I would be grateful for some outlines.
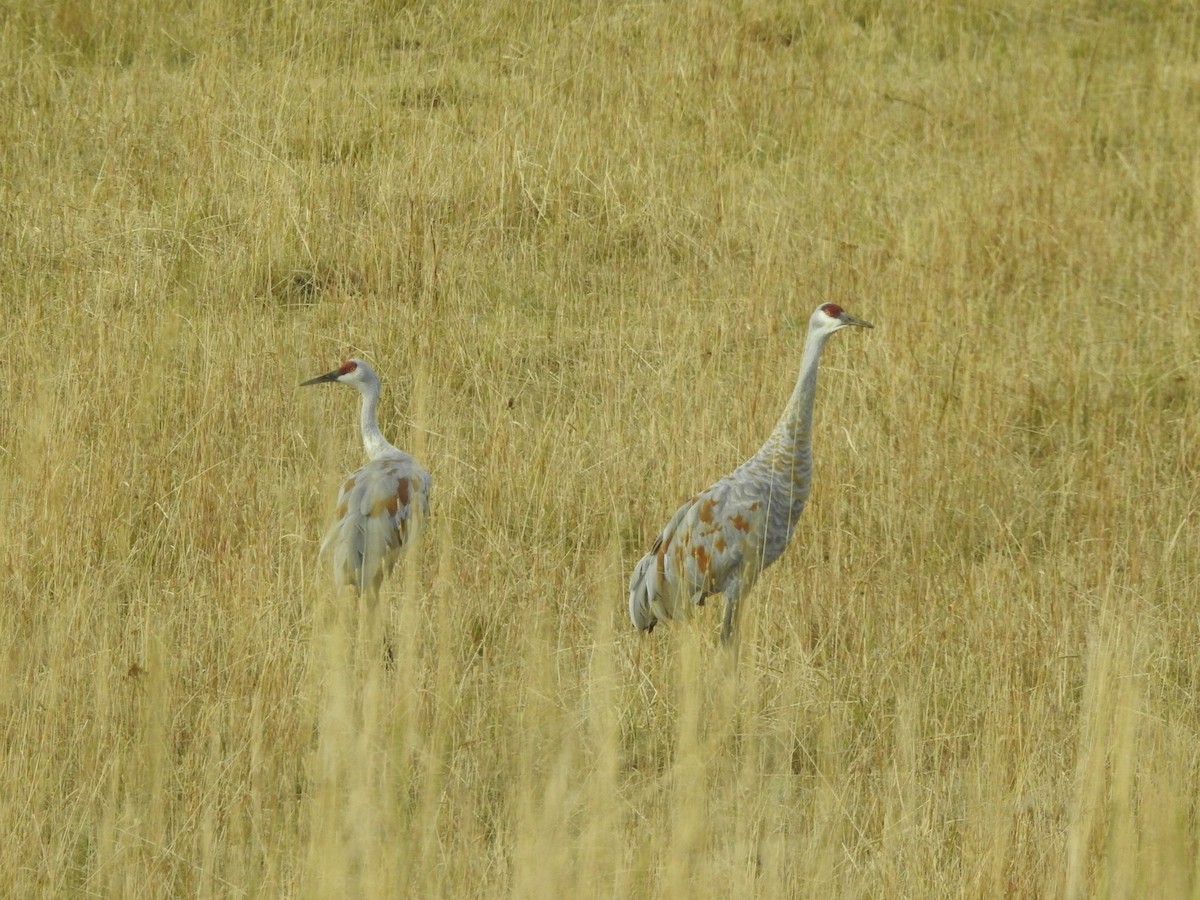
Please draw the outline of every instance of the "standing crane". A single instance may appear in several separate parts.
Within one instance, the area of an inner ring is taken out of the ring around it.
[[[354,386],[362,395],[361,430],[364,447],[370,461],[347,478],[339,490],[334,521],[322,540],[320,552],[332,554],[334,583],[339,590],[348,586],[367,594],[373,608],[385,575],[389,574],[402,550],[418,536],[428,515],[432,478],[415,458],[388,442],[379,429],[376,412],[381,383],[373,369],[363,360],[350,359],[333,371],[304,381],[301,386],[333,382]]]
[[[811,446],[812,415],[819,360],[826,341],[833,333],[848,326],[875,327],[830,302],[819,307],[810,318],[798,380],[777,426],[757,453],[732,472],[681,505],[655,540],[649,553],[636,564],[630,580],[629,613],[637,630],[651,632],[660,619],[671,619],[686,609],[686,602],[701,606],[709,595],[724,594],[725,604],[721,636],[723,644],[731,640],[741,598],[749,592],[761,572],[781,555],[791,538],[810,493],[812,465]]]

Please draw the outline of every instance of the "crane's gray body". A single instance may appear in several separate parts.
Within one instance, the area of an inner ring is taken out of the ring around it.
[[[410,455],[398,450],[372,461],[348,477],[339,490],[334,518],[322,541],[321,553],[332,558],[334,583],[338,589],[349,586],[377,594],[405,547],[418,536],[429,513],[429,499],[432,487],[431,475]]]
[[[656,539],[649,553],[636,564],[630,582],[629,613],[636,629],[651,631],[659,619],[679,618],[690,604],[702,604],[709,595],[722,594],[726,600],[721,638],[727,642],[732,636],[738,601],[752,587],[762,570],[778,559],[790,542],[811,490],[812,463],[811,442],[812,413],[819,359],[826,340],[833,332],[849,325],[871,326],[828,303],[812,314],[797,383],[781,418],[767,441],[752,458],[680,507]]]
[[[339,489],[334,519],[321,542],[321,553],[332,558],[334,585],[338,588],[350,587],[376,598],[385,576],[390,573],[401,553],[419,534],[429,513],[432,478],[415,458],[387,441],[377,425],[377,405],[381,386],[377,375],[367,363],[356,359],[347,361],[340,369],[306,381],[305,385],[334,381],[354,386],[363,395],[360,424],[364,448],[371,461],[349,476]]]

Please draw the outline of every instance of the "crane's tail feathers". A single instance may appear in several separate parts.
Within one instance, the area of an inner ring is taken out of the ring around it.
[[[629,608],[630,618],[636,630],[648,632],[652,631],[658,620],[652,607],[653,603],[658,593],[658,580],[657,557],[652,553],[642,558],[635,567],[630,580],[629,592]]]
[[[385,576],[390,574],[404,542],[404,526],[398,529],[387,516],[370,516],[355,519],[343,518],[332,525],[322,541],[321,553],[332,552],[335,585],[340,589],[351,585],[360,592],[369,589],[378,592]]]

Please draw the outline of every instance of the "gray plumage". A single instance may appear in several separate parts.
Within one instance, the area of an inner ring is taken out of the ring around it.
[[[391,444],[383,437],[377,422],[377,404],[381,386],[378,376],[366,362],[351,358],[335,371],[304,381],[302,385],[336,382],[353,386],[362,393],[361,426],[363,444],[370,461],[348,477],[339,490],[334,519],[321,542],[321,553],[332,558],[334,585],[339,589],[349,586],[376,598],[385,576],[390,573],[402,551],[418,536],[428,515],[432,478],[414,457]]]
[[[810,492],[812,468],[811,437],[813,404],[820,354],[829,336],[846,326],[874,327],[869,323],[851,316],[835,304],[826,303],[811,315],[797,383],[781,418],[769,438],[752,458],[680,507],[656,539],[649,553],[635,565],[630,581],[629,612],[635,629],[650,632],[660,619],[672,619],[685,612],[687,604],[701,605],[709,595],[724,594],[725,604],[721,635],[727,643],[733,634],[740,599],[748,593],[763,570],[777,559],[790,541]]]

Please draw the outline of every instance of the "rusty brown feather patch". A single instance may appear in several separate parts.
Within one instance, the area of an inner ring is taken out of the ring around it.
[[[751,529],[751,526],[748,520],[740,513],[739,513],[730,518],[730,522],[737,530],[748,533]]]
[[[371,518],[381,515],[385,511],[391,516],[395,516],[399,507],[398,499],[395,495],[377,499],[373,504],[370,513]]]

